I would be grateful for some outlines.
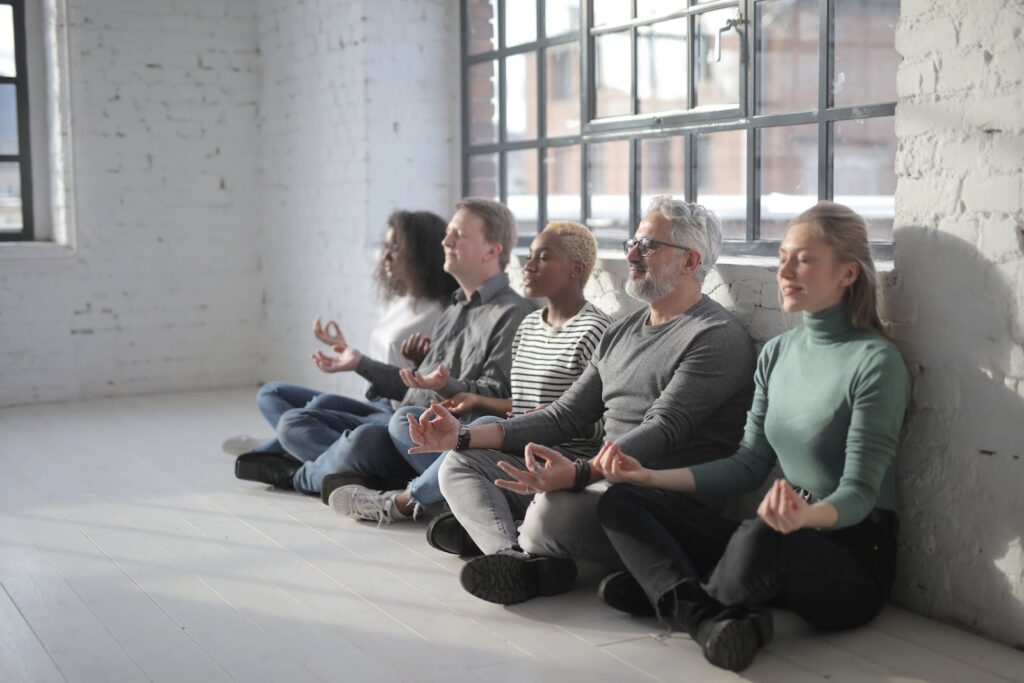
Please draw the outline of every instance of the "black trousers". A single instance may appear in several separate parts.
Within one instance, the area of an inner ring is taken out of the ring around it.
[[[706,594],[723,607],[757,608],[769,604],[789,608],[820,630],[850,629],[868,623],[882,610],[892,584],[895,560],[894,520],[886,517],[892,513],[877,514],[850,528],[835,531],[801,530],[787,535],[776,532],[757,517],[738,524],[692,500],[687,494],[622,484],[611,487],[599,501],[599,518],[608,537],[623,562],[657,609],[667,593],[686,581],[703,581]]]

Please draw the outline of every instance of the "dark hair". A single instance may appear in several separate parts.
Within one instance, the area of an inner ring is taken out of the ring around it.
[[[414,297],[438,301],[443,305],[450,303],[452,293],[458,286],[454,278],[443,270],[444,256],[442,241],[445,235],[447,224],[440,216],[428,211],[413,211],[397,210],[388,217],[388,225],[392,230],[396,252],[393,256],[392,269],[400,271],[398,277],[388,278],[384,272],[384,252],[375,271],[375,278],[382,294],[387,300],[395,296],[410,295]]]

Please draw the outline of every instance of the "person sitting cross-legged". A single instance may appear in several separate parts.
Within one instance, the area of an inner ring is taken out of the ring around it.
[[[515,221],[507,207],[490,199],[469,198],[459,201],[444,238],[444,268],[460,285],[452,296],[452,304],[444,310],[430,334],[431,345],[420,367],[433,369],[426,377],[429,381],[443,380],[437,390],[409,389],[402,379],[402,371],[422,378],[420,371],[409,371],[364,355],[345,342],[334,347],[338,355],[327,359],[325,366],[329,371],[355,371],[370,382],[370,394],[399,402],[401,406],[426,405],[440,394],[444,398],[466,390],[493,397],[508,396],[512,341],[519,324],[534,306],[511,289],[504,271],[516,238]],[[338,475],[342,483],[365,483],[373,477],[407,481],[416,474],[402,458],[395,456],[387,425],[390,412],[365,415],[347,411],[299,408],[285,412],[278,421],[277,436],[284,450],[295,458],[269,453],[241,455],[236,462],[236,476],[312,494],[319,494],[327,476]]]
[[[548,408],[493,424],[464,427],[439,404],[410,425],[410,435],[423,451],[455,450],[445,458],[440,471],[440,488],[456,519],[485,555],[467,562],[459,577],[464,588],[479,598],[504,605],[570,590],[576,578],[575,559],[590,560],[611,568],[621,568],[619,557],[605,536],[597,517],[597,502],[605,486],[600,469],[584,458],[573,460],[548,447],[584,435],[595,421],[604,418],[606,441],[640,457],[651,467],[672,467],[709,461],[736,449],[753,391],[754,349],[749,338],[734,316],[701,292],[701,281],[721,250],[721,229],[715,215],[701,206],[658,196],[624,248],[631,270],[625,291],[648,305],[613,323],[606,331],[586,370],[568,390]]]
[[[850,629],[867,623],[881,611],[894,578],[897,488],[894,461],[910,388],[909,375],[897,347],[885,336],[876,309],[876,277],[863,218],[845,206],[823,201],[794,219],[781,242],[777,277],[783,311],[803,313],[803,325],[768,341],[760,354],[755,378],[756,392],[741,445],[731,457],[682,469],[650,470],[640,463],[641,451],[615,444],[598,455],[596,462],[612,486],[599,501],[600,524],[626,570],[607,576],[598,591],[608,605],[633,614],[657,614],[669,628],[691,634],[712,664],[735,671],[745,669],[772,635],[772,619],[766,605],[788,607],[820,630]],[[757,509],[757,516],[739,524],[693,502],[693,493],[732,494],[757,489],[767,477],[777,459],[785,479],[775,480]]]
[[[398,210],[391,214],[374,277],[383,305],[382,316],[370,334],[369,356],[400,367],[415,367],[421,360],[427,342],[426,337],[450,300],[457,282],[443,270],[444,254],[442,244],[446,223],[441,217],[431,212]],[[275,431],[282,414],[295,408],[322,409],[366,415],[376,414],[385,419],[393,410],[392,403],[371,394],[364,400],[317,390],[290,383],[277,381],[264,384],[258,392],[256,402],[260,413]],[[240,435],[227,438],[222,447],[228,455],[237,456],[251,452],[286,454],[276,436],[267,438]],[[333,319],[323,324],[318,316],[313,325],[313,333],[316,339],[331,348],[347,344],[341,328]],[[325,373],[333,372],[333,359],[321,350],[313,353],[313,362]]]
[[[492,414],[477,420],[472,424],[487,424],[503,417],[524,414],[556,400],[583,371],[611,319],[585,298],[584,289],[596,261],[597,241],[585,226],[570,222],[552,222],[534,239],[523,267],[523,292],[530,298],[547,297],[546,307],[528,315],[519,327],[512,344],[511,398],[495,398],[467,392],[459,393],[442,402],[452,414],[458,416],[481,410]],[[444,453],[408,453],[414,445],[409,436],[408,414],[418,418],[426,408],[406,407],[397,411],[390,421],[389,429],[397,451],[419,475],[403,490],[380,491],[357,484],[341,487],[332,492],[329,503],[337,511],[359,519],[388,522],[419,517],[418,509],[444,502],[437,479]],[[598,423],[584,436],[564,445],[560,451],[573,457],[592,457],[597,451],[603,431]],[[410,386],[422,387],[425,380],[407,375]]]

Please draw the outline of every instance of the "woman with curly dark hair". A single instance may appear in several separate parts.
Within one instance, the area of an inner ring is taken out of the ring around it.
[[[369,356],[399,367],[414,367],[430,347],[426,336],[457,287],[455,280],[443,270],[444,256],[442,244],[447,223],[433,212],[397,210],[390,215],[382,249],[375,272],[375,281],[384,305],[383,315],[371,333],[368,352]],[[298,385],[271,381],[258,391],[257,402],[260,411],[271,426],[275,427],[281,415],[289,409],[305,407],[352,412],[363,415],[379,411],[384,416],[390,414],[390,405],[383,401],[370,402],[318,391]],[[284,452],[276,438],[262,440],[245,434],[227,439],[222,448],[229,455],[238,455],[251,451]],[[338,322],[328,321],[325,325],[318,316],[313,325],[314,336],[329,347],[347,344]],[[318,368],[327,373],[335,372],[331,364],[334,358],[318,350],[312,357]]]

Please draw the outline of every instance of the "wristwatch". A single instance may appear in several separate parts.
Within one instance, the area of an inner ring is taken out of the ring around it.
[[[455,450],[460,451],[467,449],[470,443],[471,433],[469,426],[462,425],[459,430],[458,437]]]

